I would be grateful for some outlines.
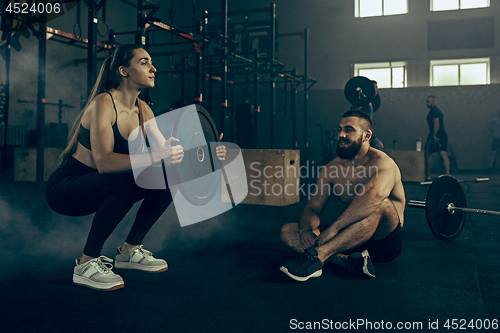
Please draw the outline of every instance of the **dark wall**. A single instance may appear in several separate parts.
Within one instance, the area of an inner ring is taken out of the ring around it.
[[[500,35],[493,30],[500,17],[500,2],[492,0],[490,8],[439,12],[429,12],[429,1],[409,0],[409,14],[383,17],[355,18],[353,1],[314,0],[275,0],[280,33],[301,32],[306,28],[310,29],[308,73],[318,81],[310,92],[308,118],[309,158],[320,159],[321,135],[325,130],[335,128],[341,113],[349,108],[341,90],[352,75],[352,65],[359,62],[408,61],[408,88],[382,90],[382,108],[374,116],[377,136],[382,139],[386,147],[390,147],[393,139],[398,138],[400,149],[413,149],[415,139],[427,135],[424,100],[427,94],[438,95],[438,104],[445,115],[446,127],[456,152],[460,168],[475,169],[485,167],[490,133],[483,130],[484,126],[495,113],[499,102],[497,94],[500,81]],[[81,95],[86,93],[87,63],[74,60],[86,60],[86,50],[49,41],[47,47],[46,99],[50,102],[62,101],[77,107],[64,109],[62,121],[71,125],[79,110]],[[38,49],[36,37],[27,39],[21,38],[22,50],[12,52],[10,125],[24,126],[27,131],[36,127],[36,106],[17,102],[18,99],[36,100]],[[491,86],[429,88],[429,60],[475,57],[491,57]],[[180,62],[180,56],[164,55],[172,50],[192,52],[191,45],[178,45],[174,47],[160,47],[150,50],[159,71],[155,88],[150,91],[154,111],[167,109],[174,100],[180,99],[180,79],[178,75],[165,73],[172,70],[172,64]],[[274,136],[275,148],[292,149],[292,121],[288,112],[285,116],[283,85],[279,83],[276,98]],[[278,53],[285,70],[296,68],[299,75],[304,73],[304,39],[295,36],[280,38]],[[120,1],[108,1],[107,18],[110,27],[120,32],[136,29],[136,10]],[[171,1],[162,1],[160,9],[155,15],[166,22],[181,26],[191,25],[193,2],[174,0],[174,17],[169,16]],[[269,105],[269,87],[261,86],[261,113],[259,117],[259,148],[270,148]],[[72,33],[76,20],[76,7],[69,12],[48,24],[52,27]],[[300,86],[297,110],[297,140],[301,149],[304,145],[303,90]],[[196,19],[201,19],[203,9],[212,13],[221,11],[221,1],[197,0],[195,4]],[[229,0],[229,10],[269,7],[270,2],[266,0],[246,1]],[[439,32],[441,27],[450,27],[459,22],[473,22],[474,34]],[[214,118],[219,119],[220,101],[220,86],[214,85]],[[46,123],[57,122],[57,107],[46,107]],[[245,89],[233,86],[235,102],[229,100],[232,113]],[[188,75],[186,96],[190,103],[193,99],[192,75]],[[81,27],[86,36],[86,6],[82,3]],[[453,36],[453,47],[444,47],[440,41],[448,35]],[[228,125],[225,129],[227,139],[236,139],[235,129]],[[167,32],[156,36],[156,41],[170,42],[172,38]],[[118,36],[117,42],[125,43],[135,42],[133,36]],[[0,82],[5,78],[5,62],[0,57]],[[266,13],[249,16],[253,19],[269,19]],[[467,138],[473,123],[475,141]],[[472,119],[470,110],[475,108],[480,117]],[[211,24],[218,24],[221,17],[211,18]],[[233,22],[240,19],[242,15],[233,17]]]
[[[426,120],[428,110],[425,105],[425,101],[428,95],[433,95],[437,97],[437,105],[443,113],[445,126],[449,141],[453,148],[459,169],[485,169],[488,165],[492,135],[489,128],[492,118],[497,117],[500,106],[500,85],[490,85],[486,86],[442,87],[427,88],[419,87],[403,89],[380,89],[381,107],[373,116],[375,134],[384,144],[385,148],[392,149],[393,140],[398,139],[398,150],[416,150],[416,139],[421,138],[425,141],[429,132]],[[332,129],[336,128],[343,112],[350,108],[343,95],[343,90],[317,90],[311,92],[310,100],[311,122],[327,124]],[[310,127],[310,147],[320,147],[320,137],[315,129]]]

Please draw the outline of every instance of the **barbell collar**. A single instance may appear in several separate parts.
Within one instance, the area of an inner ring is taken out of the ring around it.
[[[456,207],[453,203],[449,203],[446,207],[447,212],[451,214],[452,214],[457,211],[459,211],[469,213],[474,213],[492,215],[500,215],[499,211],[486,210],[473,208],[468,208]],[[409,207],[411,208],[426,209],[427,206],[426,201],[410,200],[408,204]]]
[[[500,212],[498,211],[485,210],[472,208],[469,208],[455,207],[451,202],[446,209],[451,213],[458,211],[469,213],[474,213],[492,215],[500,215]]]

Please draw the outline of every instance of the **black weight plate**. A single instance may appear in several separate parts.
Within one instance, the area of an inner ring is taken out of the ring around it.
[[[376,94],[378,95],[375,95],[371,103],[372,103],[373,113],[375,113],[380,107],[381,103],[380,94]]]
[[[429,227],[434,235],[441,240],[446,241],[451,241],[458,237],[462,231],[466,220],[466,214],[463,212],[455,211],[453,214],[449,213],[447,207],[451,202],[456,207],[466,208],[466,198],[462,187],[455,178],[448,176],[442,176],[433,181],[427,193],[426,202],[426,215]]]
[[[344,94],[346,98],[352,105],[359,106],[364,106],[369,104],[373,99],[375,95],[375,87],[373,82],[369,79],[365,77],[361,76],[357,76],[350,79],[346,84],[344,90]]]
[[[197,205],[203,205],[207,203],[212,199],[221,183],[220,176],[220,172],[213,172],[220,167],[214,150],[209,149],[211,142],[218,142],[218,132],[214,122],[210,115],[203,107],[196,105],[196,108],[188,107],[175,121],[171,135],[179,140],[178,144],[182,145],[184,150],[184,157],[181,163],[176,166],[179,184],[179,189],[185,198],[191,203]]]

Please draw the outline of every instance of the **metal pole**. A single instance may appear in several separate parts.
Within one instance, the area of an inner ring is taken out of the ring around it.
[[[203,44],[199,44],[201,45],[202,54],[201,71],[201,100],[203,103],[203,98],[207,96],[206,86],[207,84],[207,61],[208,49],[208,45]],[[202,25],[202,37],[204,38],[206,37],[206,33],[208,22],[208,11],[204,11]]]
[[[258,127],[259,121],[260,107],[259,102],[260,104],[259,81],[259,62],[258,60],[259,56],[259,52],[257,48],[254,52],[254,63],[253,61],[254,67],[254,110],[253,114],[254,126],[254,132],[252,133],[254,142],[253,143],[253,148],[258,149],[259,126]]]
[[[46,32],[47,27],[46,20],[46,13],[40,13],[41,22],[39,28],[39,33],[38,37],[39,41],[39,51],[38,74],[37,101],[37,131],[38,137],[37,148],[36,171],[36,182],[39,184],[43,183],[44,179],[44,158],[45,136],[44,134],[45,130],[45,87],[46,65],[46,43],[47,45]]]
[[[145,20],[144,20],[146,12],[143,5],[143,0],[137,0],[137,30],[135,36],[135,44],[141,46],[148,51],[149,46],[149,42],[147,40],[147,35],[145,23]],[[149,104],[152,105],[149,93],[149,89],[141,91],[140,98],[145,101]]]
[[[196,5],[196,0],[192,0],[192,21],[193,33],[196,33]]]
[[[455,207],[453,203],[450,203],[445,207],[442,208],[445,209],[449,212],[448,213],[452,214],[456,211],[470,213],[475,213],[493,215],[500,215],[500,211],[484,210],[475,208],[471,208]],[[408,204],[409,208],[427,209],[427,205],[426,201],[410,200]]]
[[[143,8],[142,0],[138,0],[137,11],[137,30],[135,38],[135,44],[144,46],[146,44],[145,39],[146,39],[145,32],[145,25],[143,20],[145,11]]]
[[[409,200],[408,207],[412,208],[425,209],[426,209],[426,201]]]
[[[296,68],[293,68],[292,73],[293,78],[294,76],[294,80],[292,83],[291,102],[291,106],[292,128],[292,145],[293,149],[298,149],[297,134],[297,122],[296,118],[297,100],[298,95],[297,94],[297,84],[295,80],[296,76],[297,76],[297,72]]]
[[[276,19],[275,22],[275,50],[274,57],[278,62],[279,60],[279,19]]]
[[[309,29],[306,28],[304,32],[304,161],[307,161],[308,139],[307,133],[308,119],[308,81],[308,49]]]
[[[450,207],[448,208],[452,213],[456,211],[457,211],[473,213],[485,214],[492,215],[500,215],[500,212],[498,211],[484,210],[472,208],[451,207]]]
[[[87,5],[88,7],[88,35],[87,56],[88,60],[87,65],[88,74],[87,72],[87,96],[89,96],[96,81],[97,76],[96,73],[97,51],[97,22],[98,24],[96,5],[94,0],[89,0]]]
[[[228,0],[222,0],[222,17],[221,15],[223,31],[223,38],[222,55],[223,59],[222,63],[221,88],[221,123],[220,132],[223,133],[225,125],[227,104],[227,64],[228,46],[227,48],[228,26],[227,22],[228,20]]]
[[[185,90],[186,84],[186,58],[183,54],[182,57],[181,63],[182,67],[182,71],[181,88],[181,100],[183,104],[184,106],[186,102],[186,88]]]
[[[231,106],[229,109],[229,130],[227,131],[228,136],[224,138],[224,141],[228,141],[233,140],[233,142],[235,137],[234,132],[237,130],[234,128],[235,116],[236,110],[234,109],[235,103],[235,94],[234,83],[230,85],[230,94]],[[231,81],[233,82],[235,81],[235,77],[232,71],[231,76]]]
[[[275,108],[276,100],[275,102],[276,93],[274,68],[274,64],[276,49],[276,5],[272,2],[270,9],[270,54],[268,55],[270,66],[270,87],[271,85],[270,94],[270,149],[274,149],[274,124]]]
[[[213,102],[213,78],[212,80],[213,74],[213,56],[210,56],[208,60],[209,61],[209,65],[208,88],[208,92],[207,107],[209,112],[212,117],[214,117]]]
[[[203,43],[200,43],[200,48],[204,48],[202,49],[196,50],[196,59],[195,66],[196,64],[195,75],[195,102],[201,104],[202,100],[202,86],[203,78],[202,76],[203,72],[202,68],[203,60],[203,50],[205,48]],[[202,23],[198,22],[197,30],[196,34],[199,35],[203,32]]]
[[[7,47],[5,50],[6,74],[5,91],[4,117],[3,121],[4,125],[4,138],[3,145],[5,149],[6,145],[7,147],[8,131],[9,106],[10,92],[10,74],[11,52],[11,33],[12,35],[11,29],[12,23],[8,15],[5,12],[1,19],[7,19],[6,25],[8,28],[6,32],[6,43]],[[6,152],[4,148],[4,156],[5,156]],[[2,158],[5,160],[5,157]]]

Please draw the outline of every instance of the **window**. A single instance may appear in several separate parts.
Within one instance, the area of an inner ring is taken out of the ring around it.
[[[408,0],[355,0],[355,17],[365,17],[380,16],[391,15],[404,14],[408,13]]]
[[[476,59],[465,59],[443,60],[434,60],[430,62],[430,86],[447,86],[470,85],[481,85],[490,84],[489,66],[490,58],[478,58]]]
[[[381,63],[374,63],[354,64],[354,76],[364,76],[372,80],[377,81],[378,88],[401,88],[406,87],[406,62],[385,62]]]
[[[453,10],[464,9],[479,8],[490,7],[490,0],[431,0],[431,11],[438,11]]]

